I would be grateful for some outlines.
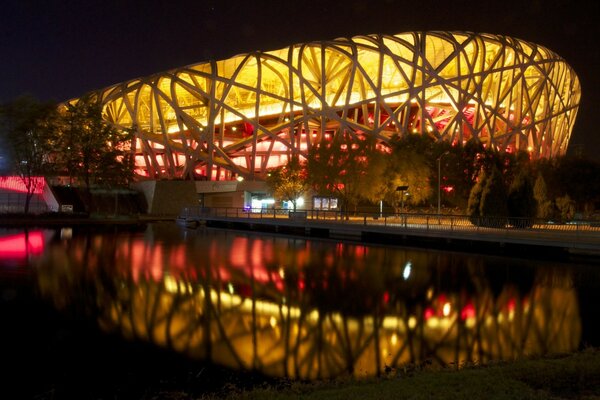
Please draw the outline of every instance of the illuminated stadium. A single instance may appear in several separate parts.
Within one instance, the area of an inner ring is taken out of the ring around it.
[[[414,32],[394,35],[370,35],[293,45],[279,50],[251,52],[224,60],[204,62],[118,84],[95,93],[103,102],[105,119],[119,129],[133,129],[136,135],[132,148],[136,155],[135,173],[141,178],[158,179],[232,180],[237,177],[263,178],[270,169],[286,164],[292,154],[306,155],[310,147],[341,132],[359,136],[371,135],[385,144],[395,135],[426,133],[437,139],[457,143],[476,138],[484,144],[505,151],[527,150],[534,158],[558,156],[565,153],[576,116],[581,94],[579,81],[574,71],[562,58],[542,46],[505,36],[459,32]]]

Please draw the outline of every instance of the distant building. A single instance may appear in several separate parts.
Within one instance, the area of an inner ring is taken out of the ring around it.
[[[240,175],[245,178],[264,177],[267,170],[286,163],[291,153],[305,154],[312,145],[341,131],[374,136],[385,143],[393,134],[427,133],[438,139],[459,142],[475,137],[485,144],[509,151],[520,149],[529,150],[534,157],[549,157],[565,153],[578,108],[581,93],[578,77],[562,58],[542,46],[505,36],[459,32],[413,32],[394,35],[374,35],[299,44],[273,51],[257,51],[220,61],[209,61],[121,83],[97,92],[103,101],[106,120],[120,129],[135,129],[136,174],[149,178],[188,178],[212,180],[230,180]]]
[[[565,154],[577,112],[581,94],[578,76],[562,58],[542,46],[505,36],[464,32],[410,32],[394,35],[369,35],[298,44],[274,51],[257,51],[218,61],[211,61],[187,66],[118,84],[96,92],[103,104],[105,120],[120,129],[133,129],[136,136],[132,149],[136,153],[135,172],[140,179],[185,179],[215,181],[230,181],[242,177],[247,180],[262,180],[270,169],[286,164],[292,154],[306,155],[311,146],[344,132],[361,136],[370,135],[386,144],[393,135],[425,133],[437,139],[457,143],[476,138],[486,145],[506,151],[527,150],[535,158]]]

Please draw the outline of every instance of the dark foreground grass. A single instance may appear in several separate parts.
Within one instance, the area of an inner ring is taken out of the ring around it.
[[[407,373],[403,371],[393,371],[384,377],[366,380],[358,380],[350,379],[306,384],[291,383],[285,387],[266,387],[245,391],[240,391],[230,388],[219,394],[199,397],[205,399],[335,399],[343,400],[360,399],[460,399],[600,399],[600,349],[589,349],[572,354],[502,363],[495,363],[485,366],[466,367],[459,370],[448,369]],[[149,398],[156,399],[185,399],[194,398],[182,393],[161,393]]]

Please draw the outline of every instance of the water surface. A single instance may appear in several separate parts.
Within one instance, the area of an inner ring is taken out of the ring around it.
[[[267,376],[312,379],[343,375],[370,376],[405,365],[452,365],[576,350],[584,345],[598,345],[598,330],[594,316],[600,295],[598,266],[403,248],[210,229],[187,230],[172,224],[154,224],[140,230],[17,230],[0,232],[0,272],[2,295],[3,344],[12,376],[17,371],[42,373],[54,364],[67,375],[96,362],[114,362],[115,373],[105,379],[122,379],[128,368],[145,368],[147,358],[156,351],[169,362],[205,362],[235,370],[257,371]],[[110,347],[119,351],[109,358],[104,354]],[[63,359],[73,359],[74,365],[64,365]]]

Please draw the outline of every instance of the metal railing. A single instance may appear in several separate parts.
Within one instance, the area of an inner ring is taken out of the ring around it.
[[[600,222],[594,221],[573,221],[561,223],[538,219],[528,218],[485,217],[475,218],[462,215],[448,215],[405,213],[392,214],[388,213],[358,212],[347,214],[332,210],[318,210],[312,209],[292,211],[287,209],[271,208],[244,208],[222,207],[205,208],[201,207],[185,207],[179,217],[183,219],[200,219],[204,217],[217,217],[247,219],[258,219],[281,220],[286,219],[295,223],[327,222],[331,223],[389,227],[411,229],[445,231],[488,232],[501,230],[514,231],[585,232],[600,234]]]

